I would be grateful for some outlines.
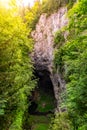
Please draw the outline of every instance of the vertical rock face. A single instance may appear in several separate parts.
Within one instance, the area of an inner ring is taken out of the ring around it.
[[[54,59],[53,54],[54,50],[53,46],[54,42],[54,36],[55,32],[59,30],[66,25],[67,25],[68,21],[65,14],[66,14],[67,10],[67,8],[63,7],[59,9],[58,12],[53,14],[48,17],[47,18],[47,14],[42,14],[39,20],[39,21],[36,26],[36,30],[32,32],[32,37],[33,37],[35,41],[34,52],[32,54],[32,58],[34,62],[36,70],[40,72],[44,70],[46,70],[50,72],[50,75],[54,88],[55,97],[57,101],[57,106],[59,106],[59,88],[64,88],[65,84],[60,75],[60,74],[56,73],[58,74],[53,74],[52,70],[53,66],[53,57]]]

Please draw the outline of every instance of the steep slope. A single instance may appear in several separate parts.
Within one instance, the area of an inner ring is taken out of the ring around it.
[[[53,73],[53,60],[54,56],[53,58],[54,48],[53,49],[54,41],[54,35],[56,31],[61,29],[62,28],[66,25],[67,25],[68,21],[68,19],[66,17],[67,8],[66,7],[62,7],[58,10],[59,11],[47,17],[47,14],[42,14],[39,20],[39,21],[36,26],[36,31],[35,29],[32,33],[32,37],[33,37],[35,41],[34,52],[32,54],[32,59],[33,59],[36,70],[39,73],[37,74],[42,74],[43,76],[44,71],[48,71],[53,84],[55,97],[57,102],[57,108],[58,108],[57,110],[59,111],[59,101],[60,103],[59,95],[62,88],[65,88],[65,81],[64,81],[59,73]],[[64,37],[66,38],[67,33],[64,33]]]

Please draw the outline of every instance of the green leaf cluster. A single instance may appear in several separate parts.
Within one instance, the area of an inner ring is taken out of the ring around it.
[[[57,9],[60,8],[62,6],[66,6],[64,5],[68,4],[68,0],[43,0],[42,3],[42,13],[47,13],[48,16],[53,13],[59,10]]]
[[[37,22],[38,22],[38,20],[41,14],[41,3],[38,1],[36,1],[33,6],[32,8],[27,8],[25,12],[25,20],[27,24],[28,28],[31,28],[29,29],[34,30]]]
[[[65,113],[56,114],[55,119],[54,117],[50,126],[49,130],[72,130],[71,121],[70,120],[67,112],[63,112]]]
[[[66,89],[67,91],[67,97],[66,104],[68,111],[71,122],[72,120],[73,128],[75,130],[86,130],[87,128],[87,10],[86,6],[87,4],[87,0],[80,0],[79,2],[75,3],[73,7],[69,10],[68,15],[69,19],[69,23],[66,29],[69,33],[67,39],[64,46],[64,43],[62,43],[62,47],[61,45],[57,50],[55,54],[55,58],[54,60],[56,68],[60,68],[60,72],[64,67],[64,71],[63,75],[65,78],[67,85]],[[59,36],[57,37],[55,37],[57,42],[58,37],[60,40]],[[58,43],[60,43],[59,40]]]
[[[12,11],[12,9],[6,9],[2,8],[1,10],[0,8],[0,129],[5,130],[3,129],[16,130],[21,130],[22,128],[23,118],[24,114],[27,109],[28,105],[27,106],[28,100],[28,96],[30,95],[30,91],[34,88],[35,84],[36,83],[32,80],[33,78],[33,66],[29,55],[32,50],[33,46],[33,41],[30,37],[28,40],[28,36],[30,32],[31,31],[27,29],[26,25],[23,21],[21,17],[19,16],[17,12]]]

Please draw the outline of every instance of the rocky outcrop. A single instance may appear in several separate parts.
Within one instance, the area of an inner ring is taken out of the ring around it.
[[[66,17],[67,8],[65,7],[63,7],[59,9],[58,12],[57,12],[53,14],[48,17],[47,18],[47,14],[42,14],[39,20],[39,21],[36,26],[36,30],[32,32],[32,36],[35,41],[34,51],[33,51],[32,55],[32,59],[33,59],[36,70],[40,72],[44,70],[46,70],[50,72],[50,75],[54,88],[55,97],[57,101],[57,106],[59,106],[60,99],[59,98],[59,94],[62,88],[64,89],[65,87],[65,83],[63,79],[62,79],[60,74],[59,73],[53,74],[53,61],[54,55],[53,57],[54,47],[53,49],[54,41],[54,36],[55,32],[59,30],[66,25],[67,25],[68,21]],[[66,37],[66,33],[65,32],[64,37]]]
[[[59,112],[60,112],[64,109],[67,109],[65,108],[61,109],[60,104],[62,103],[61,94],[61,93],[65,91],[65,85],[66,85],[65,81],[60,73],[57,71],[56,73],[52,73],[50,76],[53,84],[55,97],[56,101],[56,105],[57,103],[56,107],[56,111]]]

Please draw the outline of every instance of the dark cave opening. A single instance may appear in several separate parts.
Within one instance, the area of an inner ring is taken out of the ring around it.
[[[31,105],[29,107],[29,113],[33,115],[34,114],[41,115],[50,114],[48,113],[53,113],[56,106],[56,103],[54,93],[53,86],[52,82],[50,78],[50,72],[46,70],[42,70],[44,71],[35,71],[34,76],[35,74],[36,79],[38,79],[38,81],[37,85],[35,89],[32,93],[32,95],[30,99],[31,103]]]
[[[35,75],[38,79],[39,77],[38,86],[39,88],[45,92],[49,94],[50,93],[54,95],[53,86],[52,82],[50,78],[50,72],[46,70],[41,71],[37,72],[36,73]]]
[[[29,112],[30,114],[34,114],[35,113],[38,106],[38,104],[34,101],[32,101],[30,106],[29,107]]]

